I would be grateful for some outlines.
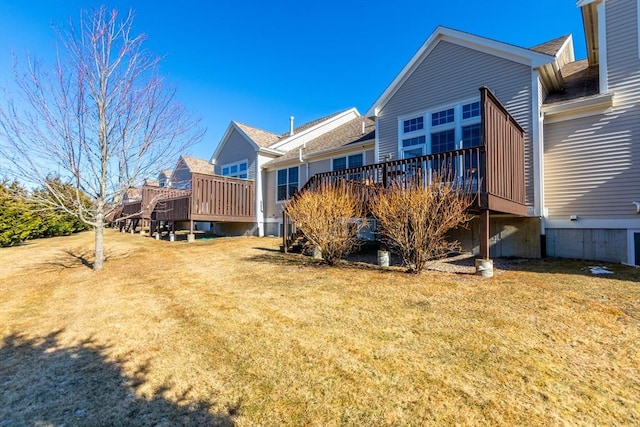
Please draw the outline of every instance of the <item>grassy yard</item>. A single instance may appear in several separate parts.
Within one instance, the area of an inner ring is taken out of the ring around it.
[[[587,268],[589,262],[547,260],[518,263],[489,280],[466,274],[426,272],[419,276],[358,264],[344,264],[332,269],[304,256],[278,253],[278,239],[239,238],[173,243],[108,231],[106,235],[108,261],[105,270],[96,274],[89,269],[92,234],[34,241],[22,246],[0,250],[0,426],[37,425],[368,425],[481,424],[524,425],[575,424],[640,425],[640,270],[611,264],[612,276],[592,276]]]

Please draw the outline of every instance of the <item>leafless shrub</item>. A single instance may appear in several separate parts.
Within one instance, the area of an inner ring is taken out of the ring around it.
[[[286,212],[295,224],[312,244],[316,245],[321,251],[323,259],[330,265],[334,264],[341,258],[355,249],[358,245],[357,233],[368,224],[365,218],[365,206],[355,189],[343,180],[336,183],[330,183],[321,184],[318,188],[300,193],[289,202],[286,208]]]
[[[450,252],[459,249],[460,245],[457,241],[451,242],[446,240],[446,235],[451,229],[464,224],[470,220],[467,210],[473,200],[467,184],[470,180],[459,181],[453,178],[451,173],[442,170],[433,172],[429,184],[412,183],[403,186],[396,184],[385,190],[381,190],[372,201],[370,209],[373,215],[377,220],[383,237],[392,250],[401,256],[410,273],[420,273],[430,261],[440,258]]]

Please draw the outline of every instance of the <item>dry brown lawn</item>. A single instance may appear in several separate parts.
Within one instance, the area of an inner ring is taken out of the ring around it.
[[[535,261],[517,264],[490,280],[466,274],[426,272],[418,276],[356,264],[327,267],[305,256],[277,253],[279,239],[233,238],[188,243],[159,241],[110,231],[106,233],[108,259],[105,270],[96,274],[89,269],[91,233],[36,241],[0,251],[0,426],[39,425],[404,425],[446,424],[549,425],[565,424],[640,425],[640,270],[611,264],[612,276],[592,276],[586,267],[592,263],[576,261]]]

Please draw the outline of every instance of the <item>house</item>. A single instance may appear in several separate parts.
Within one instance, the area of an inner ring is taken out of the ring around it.
[[[594,259],[640,265],[640,214],[634,203],[640,200],[640,1],[608,0],[581,0],[577,3],[582,12],[587,49],[587,59],[566,63],[561,69],[565,85],[563,92],[544,94],[541,107],[540,131],[543,136],[543,153],[540,177],[544,190],[542,194],[542,233],[547,255],[565,257]]]
[[[300,172],[302,168],[289,167],[285,185],[281,184],[287,195],[278,202],[274,171],[271,175],[267,171],[269,162],[281,157],[289,158],[316,139],[361,116],[356,109],[352,108],[294,127],[294,117],[290,118],[289,132],[276,134],[237,122],[231,122],[211,159],[215,174],[255,181],[255,216],[250,222],[242,223],[219,222],[214,225],[214,230],[217,234],[228,235],[280,235],[282,202],[297,190],[307,176]]]
[[[194,221],[209,221],[217,234],[285,235],[289,230],[282,210],[288,199],[306,185],[339,178],[383,186],[425,178],[446,164],[457,174],[456,179],[467,180],[476,197],[470,211],[476,216],[469,229],[453,232],[466,248],[484,258],[513,256],[524,257],[557,256],[640,264],[640,165],[640,0],[581,0],[576,3],[582,14],[588,54],[586,59],[575,59],[572,35],[565,35],[527,49],[442,26],[436,29],[363,116],[353,108],[295,127],[293,116],[287,133],[274,133],[232,121],[209,162],[182,157],[169,180],[171,187],[190,189],[188,196],[166,202],[161,210],[154,209],[155,220],[189,220],[192,230]],[[167,181],[160,176],[159,186]]]
[[[616,0],[580,0],[577,5],[582,13],[588,53],[587,59],[575,60],[572,35],[563,36],[530,48],[524,48],[444,27],[437,28],[364,115],[375,120],[374,163],[380,166],[362,168],[381,183],[389,178],[389,168],[395,168],[395,175],[419,168],[432,168],[443,158],[457,170],[476,174],[478,196],[472,212],[478,214],[469,231],[460,230],[455,233],[464,246],[485,258],[505,256],[539,257],[544,255],[602,260],[640,265],[640,218],[637,206],[640,196],[640,71],[639,2]],[[275,171],[282,180],[275,180],[274,166],[299,167],[291,153],[265,165],[265,175],[271,192],[285,199],[285,168]],[[298,186],[323,168],[315,167],[306,174],[300,172]],[[315,179],[329,178],[336,174],[316,174]],[[330,163],[324,163],[325,172],[330,170]],[[306,157],[301,155],[298,163],[303,164]],[[269,207],[270,214],[278,210]]]
[[[171,188],[189,189],[191,184],[191,178],[193,173],[198,173],[208,175],[213,174],[213,165],[206,160],[184,155],[182,155],[179,159],[174,169],[169,178]],[[161,172],[164,176],[165,172]],[[159,182],[161,178],[159,175]]]
[[[171,187],[171,176],[173,172],[172,170],[168,169],[164,170],[162,170],[158,175],[157,182],[158,180],[158,185],[161,187]]]

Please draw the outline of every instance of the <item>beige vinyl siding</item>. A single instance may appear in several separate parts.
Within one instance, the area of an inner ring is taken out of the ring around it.
[[[640,199],[640,61],[638,57],[636,11],[635,1],[606,1],[608,84],[609,90],[615,93],[613,112],[544,125],[545,147],[545,200],[550,219],[568,219],[571,214],[584,219],[637,219],[640,228],[640,220],[631,202]]]
[[[232,129],[231,133],[228,138],[224,147],[215,161],[215,174],[221,174],[221,167],[226,164],[240,162],[238,161],[248,160],[248,179],[255,179],[256,175],[256,154],[255,147],[242,136],[236,129]]]
[[[395,160],[398,156],[398,117],[413,113],[419,113],[480,96],[479,88],[483,86],[489,87],[512,115],[525,130],[525,169],[527,188],[527,204],[533,204],[532,150],[530,133],[532,96],[531,91],[531,67],[441,40],[417,67],[378,114],[379,159],[383,159],[390,153]]]
[[[265,222],[271,219],[282,220],[282,211],[283,205],[276,202],[276,178],[277,170],[270,170],[262,172],[265,184],[263,193],[264,213]]]

